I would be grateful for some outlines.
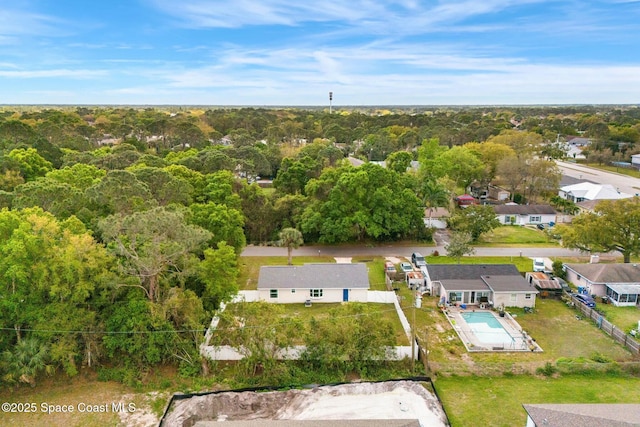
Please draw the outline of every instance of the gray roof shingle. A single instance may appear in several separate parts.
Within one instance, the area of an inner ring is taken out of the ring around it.
[[[324,264],[307,264],[300,266],[261,266],[258,282],[258,289],[273,289],[277,288],[298,289],[343,289],[347,288],[352,289],[358,288],[369,289],[369,282],[366,264],[361,263],[349,264],[340,264],[326,263]]]
[[[480,264],[458,265],[439,265],[427,264],[427,270],[431,280],[442,282],[448,290],[465,291],[471,290],[480,291],[484,290],[498,292],[523,292],[527,293],[538,294],[537,290],[525,280],[515,266],[511,264]]]
[[[519,215],[542,214],[556,214],[555,209],[549,205],[495,205],[493,207],[496,214],[508,214]]]
[[[541,426],[545,425],[559,427],[581,427],[585,426],[596,427],[619,427],[636,426],[640,424],[640,405],[636,404],[524,404],[523,406],[530,418],[534,421],[535,425]]]
[[[492,275],[497,276],[517,275],[522,277],[514,264],[470,264],[458,265],[444,264],[440,265],[428,264],[427,269],[430,279],[438,281],[450,279],[465,280],[471,280],[478,279],[482,276]]]
[[[567,267],[586,278],[593,283],[620,283],[636,284],[640,283],[640,267],[636,264],[599,264],[564,264]]]

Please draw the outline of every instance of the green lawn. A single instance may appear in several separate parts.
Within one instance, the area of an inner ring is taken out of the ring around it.
[[[594,364],[594,359],[626,362],[634,360],[633,355],[596,327],[589,319],[577,319],[578,312],[559,300],[548,299],[536,301],[536,311],[525,315],[522,309],[508,310],[515,315],[518,323],[544,350],[540,353],[523,352],[513,353],[468,353],[459,338],[437,306],[437,297],[423,297],[422,307],[416,310],[416,329],[418,338],[430,352],[430,368],[440,374],[449,375],[502,375],[506,372],[515,374],[524,373],[533,373],[548,362],[554,365],[559,361],[574,364],[565,366],[572,369],[583,364]],[[402,308],[411,323],[414,297],[411,291],[401,287],[399,292]]]
[[[620,329],[628,333],[633,329],[638,330],[638,321],[640,321],[640,312],[636,306],[624,307],[617,307],[611,304],[601,304],[598,298],[597,309],[603,314],[606,319]]]
[[[339,305],[342,303],[315,303],[310,307],[306,307],[302,304],[283,304],[287,315],[296,317],[306,323],[313,317],[319,318],[328,317],[330,309]],[[387,319],[393,323],[396,339],[396,345],[411,345],[403,329],[396,311],[393,304],[373,303],[366,303],[375,310],[376,315],[383,319]]]
[[[351,259],[353,263],[363,262],[367,264],[368,274],[369,276],[370,290],[379,291],[387,291],[385,279],[384,265],[385,261],[384,257],[355,257]]]
[[[524,272],[531,271],[532,267],[532,260],[528,257],[519,256],[519,251],[514,250],[514,256],[488,257],[477,257],[473,256],[469,257],[462,257],[460,260],[460,264],[514,264],[520,272]],[[445,256],[429,256],[425,258],[428,264],[458,264],[458,259]]]
[[[320,319],[330,317],[332,308],[338,307],[343,303],[317,303],[317,302],[306,308],[303,303],[293,304],[283,304],[279,305],[284,309],[283,319],[295,318],[303,323],[303,325],[309,325],[309,321],[313,318]],[[396,345],[411,345],[405,333],[393,304],[373,303],[366,303],[368,308],[372,310],[377,319],[386,319],[390,321],[394,328],[394,333],[396,340]],[[236,304],[228,304],[226,310],[233,314],[238,310],[240,306]],[[297,338],[296,345],[303,345],[304,343],[302,335]],[[218,327],[222,330],[230,326],[221,322]],[[366,304],[364,303],[352,302],[351,304]]]
[[[596,377],[574,375],[554,378],[524,375],[515,377],[479,377],[475,376],[463,377],[438,377],[435,382],[435,387],[442,401],[452,427],[481,426],[524,426],[526,422],[526,413],[521,404],[534,403],[640,403],[640,379],[634,378],[600,376]]]
[[[558,246],[557,242],[549,237],[545,232],[534,228],[519,226],[502,226],[482,235],[476,245],[481,246],[516,247],[535,247],[539,246],[543,247]]]

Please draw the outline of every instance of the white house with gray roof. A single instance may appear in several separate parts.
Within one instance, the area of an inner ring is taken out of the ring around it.
[[[312,302],[331,303],[352,301],[361,302],[368,302],[369,279],[366,264],[360,263],[348,264],[318,263],[299,266],[262,266],[259,273],[258,286],[259,300],[276,303],[304,303],[308,301]]]
[[[549,205],[528,205],[506,204],[504,205],[497,205],[493,206],[497,218],[503,225],[525,225],[548,224],[557,222],[555,209]]]
[[[588,294],[602,297],[607,296],[612,303],[617,306],[633,306],[640,303],[640,266],[631,263],[621,264],[599,264],[564,264],[563,267],[566,272],[566,280],[570,282]]]

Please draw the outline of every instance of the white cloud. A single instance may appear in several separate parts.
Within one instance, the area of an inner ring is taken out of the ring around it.
[[[60,69],[50,69],[48,70],[0,70],[0,77],[20,79],[27,79],[40,78],[42,79],[55,78],[91,79],[108,75],[106,70]]]
[[[19,10],[14,10],[4,7],[0,12],[0,36],[46,35],[55,35],[61,32],[59,27],[62,22],[58,19],[50,16]]]
[[[238,0],[231,2],[224,0],[184,0],[180,2],[169,0],[147,0],[152,4],[165,13],[178,19],[185,25],[199,28],[214,27],[230,28],[261,25],[274,25],[295,26],[303,23],[322,22],[339,22],[348,23],[352,26],[372,30],[404,33],[408,28],[417,28],[422,24],[421,31],[430,30],[426,26],[442,23],[454,23],[472,16],[494,13],[504,9],[543,1],[541,0],[478,0],[438,2],[434,7],[414,0],[397,1],[389,0],[385,1],[355,0],[348,2],[292,2],[288,0]]]
[[[185,25],[199,27],[221,27],[226,28],[239,27],[247,25],[296,25],[302,22],[316,22],[337,20],[344,21],[352,21],[365,19],[377,11],[383,11],[374,2],[363,0],[352,0],[348,5],[337,2],[291,2],[287,0],[236,0],[232,2],[224,0],[188,0],[177,2],[170,0],[148,0],[154,5],[164,12],[181,20]]]

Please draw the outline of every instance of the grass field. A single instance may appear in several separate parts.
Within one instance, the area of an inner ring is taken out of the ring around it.
[[[565,376],[555,378],[523,375],[515,377],[449,377],[436,379],[435,387],[442,401],[452,427],[481,426],[499,427],[524,426],[526,422],[526,413],[521,404],[534,403],[640,403],[640,379],[619,377]]]
[[[527,257],[518,256],[496,257],[478,257],[473,256],[469,257],[462,257],[460,260],[460,264],[514,264],[520,272],[524,272],[531,271],[532,267],[532,260]],[[426,260],[428,264],[457,264],[458,260],[455,258],[444,256],[427,256]]]
[[[75,427],[85,426],[92,427],[134,425],[156,425],[171,393],[165,392],[155,392],[146,393],[134,390],[116,382],[98,382],[92,374],[89,379],[80,375],[72,380],[61,374],[56,377],[43,380],[36,388],[24,386],[12,390],[4,389],[0,393],[3,402],[34,403],[37,410],[31,413],[0,413],[0,425],[9,426],[27,427],[41,425]],[[133,411],[114,411],[120,402]],[[49,407],[59,411],[65,408],[68,412],[55,412],[47,413],[43,409]],[[99,412],[90,412],[86,408],[96,408]]]
[[[519,226],[502,226],[482,235],[476,245],[481,246],[519,247],[554,247],[559,246],[557,242],[549,237],[545,232],[534,228]]]
[[[604,314],[604,315],[607,320],[612,323],[618,328],[624,330],[627,334],[632,330],[638,330],[640,318],[640,312],[636,306],[624,307],[617,307],[611,304],[601,304],[598,298],[597,310]]]
[[[306,323],[313,317],[319,319],[329,317],[331,308],[339,306],[342,303],[317,303],[309,307],[305,307],[301,304],[287,304],[283,305],[287,315],[296,317]],[[393,324],[396,340],[396,344],[401,346],[410,345],[410,342],[404,332],[403,328],[393,304],[371,303],[367,303],[367,305],[374,308],[376,318],[385,319],[389,320]]]

